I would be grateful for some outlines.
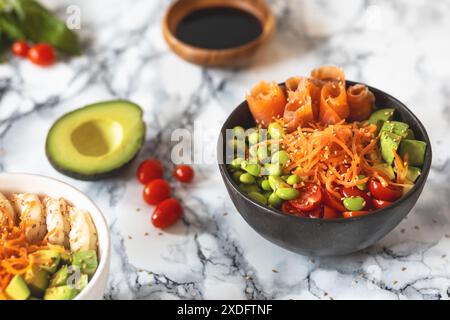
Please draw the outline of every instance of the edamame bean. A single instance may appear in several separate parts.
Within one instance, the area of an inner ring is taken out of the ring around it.
[[[269,176],[268,179],[270,185],[272,189],[273,190],[275,191],[280,188],[290,188],[290,186],[283,180],[279,177],[275,176]]]
[[[239,187],[242,191],[248,194],[251,192],[259,192],[260,190],[258,186],[254,184],[248,185],[244,184],[240,184]]]
[[[235,182],[239,182],[240,181],[240,177],[244,172],[240,170],[236,171],[232,174],[232,177]]]
[[[232,151],[245,152],[246,146],[245,141],[241,140],[233,139],[228,141],[229,146],[234,150]]]
[[[269,196],[268,201],[269,205],[274,206],[272,207],[278,208],[280,207],[283,201],[281,198],[276,195],[276,193],[273,193]]]
[[[233,169],[237,169],[236,170],[241,168],[241,164],[244,159],[239,157],[231,161],[230,165]]]
[[[261,183],[261,188],[266,191],[271,191],[272,189],[268,180],[263,180]]]
[[[245,137],[245,129],[241,126],[237,126],[232,129],[232,131],[234,136],[239,139],[244,139]]]
[[[248,163],[243,169],[248,173],[255,177],[258,177],[260,174],[261,168],[258,164],[254,164]]]
[[[364,198],[358,196],[356,197],[351,197],[344,199],[343,203],[345,208],[350,211],[361,211],[365,206],[366,205],[365,200]]]
[[[367,183],[362,183],[364,184],[357,184],[356,187],[360,190],[364,191],[367,190]],[[359,175],[358,178],[360,180],[364,179],[365,178],[367,177],[364,175]]]
[[[283,179],[281,180],[287,181],[287,180],[289,177],[289,175],[284,175],[280,177]]]
[[[254,184],[255,182],[255,177],[252,175],[248,173],[245,173],[240,176],[240,181],[245,184]]]
[[[293,200],[299,197],[299,193],[296,189],[292,188],[281,187],[283,188],[278,188],[275,192],[278,197],[284,200]]]
[[[261,204],[265,205],[267,204],[267,200],[266,197],[262,194],[258,192],[251,192],[248,194],[250,198],[251,198],[257,202]]]
[[[257,156],[260,162],[264,163],[267,162],[269,154],[267,149],[268,148],[264,146],[260,146],[257,150]]]
[[[293,185],[297,184],[301,181],[299,176],[298,176],[295,174],[293,174],[288,177],[286,181],[289,185]]]
[[[282,168],[277,164],[265,164],[264,169],[265,167],[265,173],[270,176],[281,176],[282,172]]]
[[[281,150],[277,152],[272,156],[272,163],[277,163],[281,165],[285,165],[289,160],[289,157],[286,151],[282,150]]]
[[[250,145],[254,145],[258,143],[259,141],[259,132],[257,131],[252,132],[248,137],[248,140]]]
[[[284,135],[284,131],[283,127],[280,124],[276,122],[271,122],[268,127],[268,131],[272,139],[279,139]]]
[[[257,158],[258,156],[258,152],[257,154],[258,148],[256,145],[254,145],[249,148],[249,153],[252,158]]]

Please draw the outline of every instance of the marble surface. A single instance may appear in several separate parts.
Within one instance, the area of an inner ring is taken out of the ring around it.
[[[260,51],[247,68],[231,70],[206,70],[182,61],[169,51],[161,36],[161,19],[170,1],[83,0],[76,2],[82,13],[81,35],[85,48],[83,57],[61,62],[49,69],[38,68],[25,61],[14,60],[0,66],[0,171],[36,173],[58,178],[83,190],[99,205],[108,219],[113,241],[113,254],[110,277],[105,299],[291,299],[450,299],[450,139],[450,44],[448,37],[450,30],[450,1],[297,1],[275,0],[271,2],[278,19],[278,29],[275,39]],[[311,258],[288,252],[264,240],[249,227],[236,211],[227,195],[215,163],[214,150],[220,124],[241,100],[251,85],[261,79],[281,81],[292,75],[303,74],[321,64],[338,64],[346,70],[348,78],[364,82],[387,91],[408,105],[423,122],[429,133],[433,144],[434,162],[428,182],[414,210],[396,229],[374,246],[360,253],[334,258]],[[165,233],[152,228],[149,220],[152,208],[145,205],[141,196],[142,188],[134,178],[137,161],[119,177],[98,182],[80,182],[58,174],[48,163],[44,154],[45,137],[53,121],[66,112],[89,103],[112,98],[127,98],[144,107],[148,133],[140,159],[153,156],[165,161],[167,177],[170,173],[171,133],[175,128],[200,129],[204,156],[195,165],[197,176],[193,185],[183,186],[172,180],[175,196],[183,200],[185,210],[184,219]],[[45,1],[63,16],[70,1]]]

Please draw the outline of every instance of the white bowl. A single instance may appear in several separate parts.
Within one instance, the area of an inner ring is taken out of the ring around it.
[[[99,246],[99,266],[88,285],[74,300],[97,300],[102,299],[106,287],[110,265],[110,251],[111,243],[108,225],[103,215],[96,205],[85,195],[78,190],[63,182],[43,176],[26,174],[0,173],[0,192],[4,193],[19,192],[24,192],[50,196],[55,198],[61,197],[67,200],[77,207],[84,209],[90,212],[92,218],[98,232]]]

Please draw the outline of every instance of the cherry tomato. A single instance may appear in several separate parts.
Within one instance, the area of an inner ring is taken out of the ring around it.
[[[323,196],[323,200],[324,204],[338,211],[338,212],[342,212],[347,211],[340,200],[336,198],[327,191],[324,189],[322,192]]]
[[[367,214],[368,213],[370,212],[368,211],[356,211],[350,212],[352,211],[347,211],[343,213],[343,217],[345,218],[349,218],[362,216]]]
[[[299,193],[299,197],[297,199],[289,201],[291,205],[298,209],[298,210],[303,212],[312,211],[316,209],[320,206],[322,199],[322,192],[320,188],[316,184],[312,183],[306,183],[298,189]]]
[[[381,200],[388,201],[392,202],[398,199],[402,196],[402,191],[401,189],[390,186],[384,187],[380,182],[373,179],[369,182],[369,189],[374,198]]]
[[[14,42],[11,48],[12,53],[17,56],[20,57],[27,57],[28,53],[30,48],[27,42],[23,40],[19,41]]]
[[[157,228],[163,229],[168,227],[172,225],[181,217],[183,210],[178,200],[173,198],[165,200],[158,205],[155,209],[152,216],[152,221],[153,225]]]
[[[312,219],[320,219],[322,215],[322,208],[320,207],[312,211],[307,212],[308,217]]]
[[[306,217],[305,213],[301,211],[297,208],[293,206],[290,202],[291,201],[284,201],[282,205],[282,211],[288,214],[296,215],[297,216]]]
[[[52,46],[44,43],[40,43],[35,45],[28,51],[28,59],[35,64],[41,66],[47,66],[52,65],[55,61],[55,52]]]
[[[365,202],[365,204],[364,209],[368,209],[371,208],[372,204],[372,199],[368,194],[368,193],[358,189],[359,188],[354,187],[352,188],[342,188],[341,191],[342,195],[347,198],[348,197],[360,197],[364,198]]]
[[[382,209],[387,207],[391,205],[392,203],[392,202],[380,200],[374,199],[372,199],[373,206],[377,209]]]
[[[148,159],[141,163],[137,171],[137,177],[139,181],[143,184],[146,184],[156,179],[161,179],[163,176],[163,167],[160,161],[155,159]]]
[[[191,183],[194,177],[194,171],[191,166],[185,165],[180,165],[176,167],[173,173],[173,176],[179,181],[185,183]]]
[[[145,186],[143,195],[144,199],[148,204],[152,205],[156,205],[167,199],[171,197],[171,190],[170,186],[168,182],[162,179],[157,179],[152,181]]]
[[[326,219],[334,219],[338,218],[338,211],[333,208],[326,205],[325,204],[323,211],[323,218]]]

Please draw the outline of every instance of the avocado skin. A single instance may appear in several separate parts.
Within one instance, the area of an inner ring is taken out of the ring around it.
[[[129,160],[120,166],[114,169],[107,172],[95,174],[87,175],[81,174],[65,168],[54,162],[51,155],[49,151],[48,142],[48,138],[51,133],[54,126],[62,119],[69,116],[74,113],[80,110],[80,108],[72,111],[65,114],[56,120],[48,132],[46,140],[45,152],[47,159],[53,168],[60,173],[66,176],[82,181],[96,181],[103,180],[109,178],[113,178],[124,170],[138,157],[139,153],[143,146],[145,142],[146,131],[146,127],[144,125],[144,131],[142,135],[142,138],[138,145],[136,149],[136,154]],[[129,101],[120,99],[118,100],[114,100],[106,101],[89,105],[82,108],[81,109],[97,105],[101,104],[124,103],[132,104],[139,108],[143,114],[142,108],[138,105]]]

